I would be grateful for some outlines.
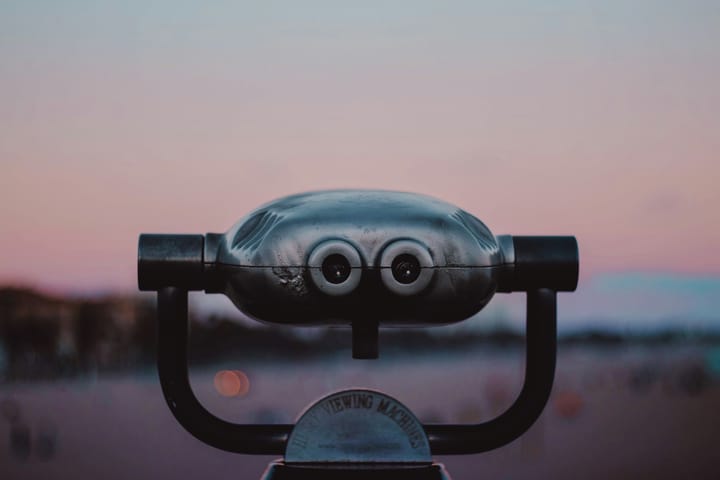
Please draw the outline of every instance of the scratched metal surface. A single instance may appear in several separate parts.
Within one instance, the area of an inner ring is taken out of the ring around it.
[[[347,389],[326,396],[312,405],[299,417],[289,438],[285,456],[286,463],[397,463],[431,463],[432,459],[429,444],[422,425],[412,412],[397,400],[381,392],[364,389]]]

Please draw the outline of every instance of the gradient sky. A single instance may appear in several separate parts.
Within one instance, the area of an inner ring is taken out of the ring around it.
[[[453,202],[482,218],[496,234],[576,234],[581,245],[583,282],[594,292],[604,282],[631,280],[641,290],[654,278],[710,282],[702,298],[705,316],[720,309],[720,212],[720,2],[603,1],[593,2],[362,1],[210,2],[150,1],[4,1],[0,3],[0,255],[0,283],[18,282],[58,291],[77,292],[135,289],[136,236],[141,232],[221,232],[258,204],[289,193],[321,188],[356,187],[418,191]]]

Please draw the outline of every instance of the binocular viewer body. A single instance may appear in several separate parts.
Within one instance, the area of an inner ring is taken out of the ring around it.
[[[434,198],[410,193],[364,190],[336,190],[292,195],[264,205],[247,215],[224,234],[188,235],[142,234],[139,243],[138,277],[140,290],[158,290],[164,286],[226,294],[242,312],[262,322],[300,325],[353,324],[369,321],[382,325],[426,325],[454,323],[472,316],[484,307],[496,292],[525,291],[536,288],[547,288],[557,291],[575,290],[578,276],[578,252],[575,237],[531,237],[495,236],[480,220],[463,210]]]
[[[285,454],[285,459],[271,464],[264,479],[417,479],[447,480],[443,466],[433,463],[431,455],[477,453],[500,447],[524,433],[541,414],[553,386],[556,350],[556,292],[575,290],[578,279],[578,247],[574,236],[496,236],[478,219],[460,208],[429,197],[408,193],[368,190],[335,190],[292,195],[260,206],[223,234],[209,233],[205,235],[143,234],[139,238],[138,277],[140,290],[158,291],[158,374],[168,406],[185,429],[207,444],[232,452],[251,454]],[[496,293],[526,292],[526,344],[525,379],[519,395],[507,410],[494,419],[478,424],[421,424],[405,406],[384,394],[367,390],[347,390],[330,395],[308,408],[295,425],[229,423],[208,412],[195,397],[187,377],[188,290],[226,294],[242,312],[257,320],[274,324],[307,325],[351,325],[354,358],[377,358],[379,326],[440,325],[462,321],[480,311]]]

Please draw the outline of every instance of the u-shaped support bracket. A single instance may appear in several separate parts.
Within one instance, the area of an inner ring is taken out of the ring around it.
[[[238,453],[280,455],[284,453],[287,440],[293,426],[288,424],[235,424],[220,419],[204,408],[196,398],[189,383],[187,358],[188,332],[188,290],[172,287],[158,289],[158,369],[162,390],[168,405],[179,423],[194,436],[205,443],[220,449]],[[547,403],[553,385],[556,357],[556,294],[554,290],[539,288],[527,292],[526,334],[526,363],[524,384],[518,398],[503,414],[485,423],[466,425],[442,424],[424,425],[433,454],[467,454],[483,452],[505,445],[521,435],[535,422]]]

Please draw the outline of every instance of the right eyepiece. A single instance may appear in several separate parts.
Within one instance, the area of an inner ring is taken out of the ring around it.
[[[419,260],[414,256],[410,254],[400,254],[392,262],[391,269],[393,277],[396,281],[402,284],[411,284],[417,280],[421,272],[421,268]]]
[[[308,259],[308,265],[312,281],[319,290],[326,294],[333,296],[345,295],[353,291],[360,282],[362,261],[358,252],[353,246],[343,240],[330,240],[321,243],[312,250]]]
[[[399,240],[390,244],[384,249],[380,259],[381,277],[384,284],[391,292],[403,296],[414,295],[425,289],[429,284],[434,273],[432,257],[426,247],[417,242],[410,240]]]

